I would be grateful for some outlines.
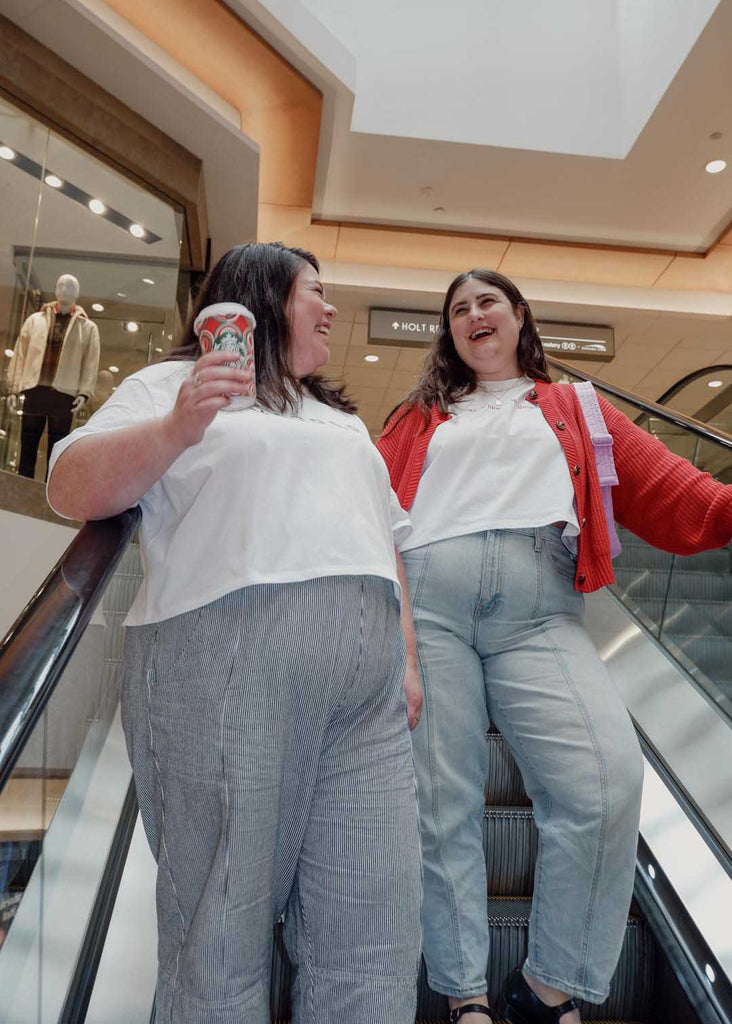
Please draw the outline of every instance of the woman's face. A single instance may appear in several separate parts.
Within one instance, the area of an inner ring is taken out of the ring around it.
[[[290,347],[289,358],[290,368],[295,377],[301,378],[311,374],[327,363],[329,356],[329,335],[331,323],[337,312],[336,308],[326,301],[323,286],[317,273],[311,265],[306,263],[297,275],[291,293],[287,312],[290,329]]]
[[[523,322],[523,310],[515,311],[509,299],[501,289],[476,278],[470,278],[456,289],[448,309],[449,325],[456,350],[463,362],[474,370],[478,379],[491,380],[509,379],[520,376],[517,354],[519,335]]]

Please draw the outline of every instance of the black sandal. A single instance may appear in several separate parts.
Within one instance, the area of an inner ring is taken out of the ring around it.
[[[564,1014],[577,1009],[575,999],[570,999],[557,1006],[548,1006],[531,990],[523,975],[521,969],[517,969],[507,980],[503,988],[499,1010],[509,1024],[556,1024]]]
[[[450,1011],[449,1019],[449,1024],[455,1024],[465,1014],[472,1012],[482,1013],[487,1016],[492,1016],[489,1008],[482,1004],[465,1004]]]

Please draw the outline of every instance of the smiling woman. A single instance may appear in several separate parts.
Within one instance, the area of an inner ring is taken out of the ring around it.
[[[306,1024],[383,1019],[385,1006],[394,1024],[412,1024],[415,1014],[421,894],[417,816],[407,710],[415,708],[414,667],[406,658],[395,586],[400,585],[393,537],[409,530],[408,519],[390,490],[387,469],[341,388],[314,374],[328,359],[328,334],[336,309],[326,301],[314,255],[278,244],[236,246],[221,258],[202,287],[181,346],[170,358],[126,378],[98,413],[54,450],[48,499],[63,515],[100,518],[139,502],[142,508],[140,537],[146,577],[130,612],[121,687],[124,724],[145,831],[158,861],[159,972],[155,1011],[170,1024],[267,1022],[273,923],[287,910],[287,949],[308,984],[294,988],[295,1015]],[[257,402],[219,417],[252,373],[230,365],[231,351],[201,353],[193,325],[203,307],[234,301],[254,313]]]

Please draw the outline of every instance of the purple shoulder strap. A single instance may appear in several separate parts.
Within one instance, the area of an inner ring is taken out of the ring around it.
[[[614,558],[623,550],[615,526],[612,502],[612,487],[619,484],[612,451],[613,439],[607,429],[595,390],[590,382],[585,381],[573,384],[592,442],[599,481],[601,487],[610,544],[611,557]]]

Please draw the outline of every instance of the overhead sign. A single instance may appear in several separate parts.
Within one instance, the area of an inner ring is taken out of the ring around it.
[[[545,352],[558,358],[610,361],[615,355],[614,331],[612,327],[539,321],[537,327]],[[394,345],[413,347],[427,347],[439,331],[439,314],[424,311],[371,308],[369,312],[369,344]]]
[[[418,347],[428,346],[437,334],[439,322],[439,314],[430,312],[422,312],[411,310],[393,310],[372,308],[369,312],[369,343]]]
[[[611,361],[615,356],[614,329],[609,327],[537,321],[537,327],[545,352],[558,358],[577,359],[589,359],[599,361]]]

